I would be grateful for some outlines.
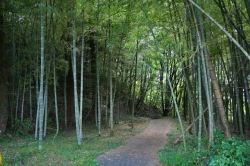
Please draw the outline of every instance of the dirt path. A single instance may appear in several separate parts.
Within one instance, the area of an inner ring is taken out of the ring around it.
[[[171,131],[173,127],[173,123],[168,119],[157,119],[155,120],[151,120],[149,125],[147,129],[142,133],[126,141],[125,145],[112,150],[97,158],[96,161],[101,163],[101,166],[151,166],[160,165],[159,162],[157,155],[157,150],[163,148],[167,140],[167,138],[166,134]]]

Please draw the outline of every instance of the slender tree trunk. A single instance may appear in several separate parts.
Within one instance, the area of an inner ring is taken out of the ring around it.
[[[46,79],[45,77],[44,94],[43,99],[44,99],[43,103],[44,117],[43,116],[44,120],[43,119],[44,123],[44,128],[43,133],[44,131],[43,138],[44,140],[46,137],[47,127],[47,123],[49,112],[47,112],[51,109],[48,109],[48,82],[50,70],[51,64],[51,59],[49,59],[48,62],[46,69],[45,75]]]
[[[110,126],[109,127],[111,126],[108,124],[108,108],[109,108],[108,104],[109,100],[109,94],[108,96],[109,92],[109,86],[108,88],[109,83],[109,79],[107,79],[106,84],[107,84],[106,91],[106,103],[105,101],[106,105],[105,109],[106,113],[105,111],[106,116],[105,114],[106,119],[106,123]],[[109,75],[109,73],[106,74]]]
[[[37,61],[37,67],[36,72],[37,70],[36,75],[36,90],[37,106],[36,120],[35,131],[35,138],[36,140],[38,136],[39,120],[39,57],[37,53],[37,58],[36,63]]]
[[[43,119],[44,123],[43,128],[44,128],[43,133],[43,139],[47,138],[46,137],[47,127],[48,111],[48,73],[49,69],[47,69],[47,74],[44,76],[47,76],[45,82],[45,88],[44,95],[43,99],[44,99],[43,103],[44,117],[43,115],[44,121]]]
[[[19,103],[20,89],[20,74],[18,77],[18,83],[17,87],[18,85],[17,90],[16,104],[16,109],[15,116],[15,120],[17,120],[18,116],[17,117],[19,108]]]
[[[11,58],[10,63],[11,61],[11,67],[9,68],[14,68],[15,66],[16,50],[16,41],[15,37],[16,23],[15,25],[16,21],[16,13],[14,13],[16,12],[12,13],[11,21],[12,27],[12,47]],[[11,95],[9,103],[10,107],[9,106],[10,111],[11,125],[11,127],[14,127],[14,120],[13,109],[13,105],[15,97],[15,91],[16,91],[15,87],[17,83],[15,81],[15,75],[17,74],[13,73],[11,75],[11,82],[12,88],[11,92],[13,95]],[[15,8],[15,2],[12,2],[13,7],[13,11],[17,10]],[[2,7],[0,4],[0,8],[2,9]],[[1,26],[0,29],[2,29]],[[4,40],[3,38],[2,40]]]
[[[97,84],[96,77],[96,55],[95,40],[94,38],[95,34],[93,31],[90,35],[89,43],[90,51],[90,62],[91,78],[91,92],[90,92],[92,100],[92,107],[91,116],[91,120],[96,123],[97,122],[96,115],[97,117],[96,110],[96,105],[97,107],[96,102],[97,99],[96,94],[97,94],[96,89],[96,82]]]
[[[67,128],[67,122],[68,124],[67,120],[68,122],[67,115],[68,117],[67,113],[68,115],[67,111],[68,107],[67,109],[67,76],[65,73],[64,80],[64,120],[65,128]]]
[[[33,112],[32,108],[33,110],[32,104],[33,106],[32,97],[32,88],[31,84],[32,80],[31,74],[30,72],[29,81],[29,98],[30,102],[29,100],[30,104],[30,118],[31,122],[33,118],[32,112]]]
[[[114,135],[113,126],[113,92],[112,77],[112,62],[111,64],[112,58],[111,54],[110,52],[109,59],[109,85],[110,91],[109,90],[110,95],[110,99],[109,97],[110,101],[109,101],[110,103],[110,135],[112,136]]]
[[[202,91],[201,76],[201,61],[199,56],[197,60],[198,62],[198,93],[199,109],[199,123],[198,138],[198,153],[201,149],[201,142],[202,126],[203,115],[202,110],[203,110],[202,105]]]
[[[99,42],[97,39],[96,46],[96,76],[97,84],[96,82],[97,94],[97,104],[98,120],[97,118],[98,126],[98,135],[101,136],[101,110],[100,95],[100,84],[99,71],[100,67],[99,69],[99,61],[98,63],[99,58],[99,54],[98,50],[99,45],[98,42]]]
[[[84,86],[83,82],[84,70],[84,21],[82,21],[82,41],[81,56],[81,77],[80,92],[80,120],[79,118],[80,132],[81,140],[83,140],[82,125],[82,118],[83,114],[82,116],[83,110],[83,90]]]
[[[72,10],[73,14],[72,23],[73,42],[73,53],[72,62],[73,72],[74,88],[74,96],[75,112],[75,119],[76,129],[77,139],[78,145],[81,145],[81,139],[80,130],[81,130],[79,126],[79,106],[78,101],[77,84],[77,78],[76,61],[76,36],[75,19],[75,0],[72,0]]]
[[[99,72],[100,74],[99,59],[99,39],[98,41],[99,36],[99,32],[97,32],[96,49],[96,82],[97,98],[97,107],[98,117],[97,122],[98,120],[98,135],[101,136],[101,109],[100,92],[100,79]],[[97,9],[97,25],[99,25],[99,21],[100,5],[100,1],[98,0]]]
[[[24,116],[23,118],[24,114],[24,104],[25,98],[26,84],[26,71],[25,69],[25,74],[24,78],[23,89],[22,102],[21,115],[21,123],[23,123],[23,120]]]
[[[136,96],[135,91],[136,87],[137,73],[138,56],[138,53],[139,41],[137,40],[136,46],[135,61],[135,67],[134,65],[135,69],[134,75],[133,86],[133,97],[132,106],[131,121],[131,127],[133,130],[134,126],[134,116],[135,100]]]
[[[213,86],[215,96],[220,115],[223,127],[224,127],[225,135],[228,138],[232,137],[231,136],[230,130],[228,125],[227,118],[225,112],[224,105],[222,100],[221,93],[218,81],[216,77],[216,76],[215,72],[213,68],[212,61],[209,55],[207,55],[208,57],[208,62],[209,68],[211,79]]]
[[[195,119],[195,114],[194,112],[192,98],[193,94],[191,92],[191,88],[189,78],[189,74],[186,73],[188,73],[186,68],[185,66],[187,65],[183,66],[182,65],[182,69],[185,79],[186,86],[187,90],[187,94],[190,108],[191,116],[193,123]],[[194,134],[197,135],[197,132],[196,125],[193,125]]]
[[[84,51],[85,41],[85,35],[84,33],[85,29],[84,25],[85,27],[84,20],[85,19],[84,12],[86,11],[83,11],[82,26],[82,39],[81,43],[82,41],[81,54],[81,76],[80,93],[80,120],[79,118],[80,132],[81,140],[83,140],[82,125],[83,121],[82,123],[83,106],[84,96],[83,92],[84,88],[84,57],[85,49]]]
[[[55,102],[54,100],[55,105],[55,109],[56,121],[56,133],[53,140],[57,137],[59,130],[59,124],[58,113],[58,109],[57,94],[57,84],[56,69],[56,63],[55,52],[55,48],[53,48],[53,66],[54,82],[54,96]],[[53,43],[55,42],[54,40]],[[54,36],[54,33],[53,34]]]
[[[239,93],[238,82],[236,74],[236,55],[239,55],[236,52],[235,48],[236,47],[232,46],[231,60],[232,64],[234,81],[234,88],[236,100],[236,104],[237,108],[233,110],[237,112],[237,116],[235,116],[234,120],[238,120],[237,127],[238,125],[237,129],[239,126],[240,131],[240,135],[243,136],[243,128],[242,115],[241,110],[242,110]]]
[[[40,83],[39,100],[39,150],[42,150],[43,130],[43,125],[44,107],[44,88],[44,13],[45,7],[44,9],[44,4],[43,0],[41,0],[41,33],[41,62],[40,79]]]
[[[0,9],[1,7],[0,14],[0,55],[0,78],[1,76],[0,85],[0,126],[0,133],[4,133],[6,129],[8,117],[8,110],[7,106],[8,100],[7,98],[8,94],[7,88],[8,89],[7,83],[8,81],[8,58],[6,55],[5,48],[5,34],[6,36],[4,29],[5,29],[4,20],[3,7],[3,2],[4,1],[0,0]]]
[[[163,79],[164,75],[163,66],[161,66],[160,77],[160,85],[161,95],[161,99],[162,113],[163,111],[162,115],[163,117],[167,116],[167,111],[164,98],[164,90]]]

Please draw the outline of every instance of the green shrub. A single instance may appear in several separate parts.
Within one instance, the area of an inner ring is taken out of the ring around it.
[[[223,134],[216,132],[213,145],[210,147],[203,147],[198,153],[197,148],[198,140],[191,137],[186,139],[187,143],[187,151],[185,152],[182,144],[174,145],[169,144],[158,153],[159,157],[162,164],[168,166],[168,165],[175,166],[191,166],[195,165],[226,166],[246,166],[250,165],[250,141],[243,141],[236,138],[232,138],[228,139],[223,136]],[[202,141],[202,145],[208,145],[208,141],[205,137]]]
[[[14,123],[15,124],[11,127],[10,132],[13,134],[17,136],[27,136],[33,129],[34,131],[33,127],[32,122],[30,119],[24,119],[22,123],[20,119],[15,119]]]
[[[250,141],[247,141],[245,142],[239,139],[233,138],[226,139],[220,134],[216,134],[214,145],[212,146],[212,150],[210,155],[211,157],[209,158],[208,165],[213,166],[215,165],[238,166],[250,165]]]

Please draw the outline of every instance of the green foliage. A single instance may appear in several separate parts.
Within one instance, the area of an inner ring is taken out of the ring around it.
[[[56,61],[57,67],[56,65],[57,70],[65,74],[66,76],[68,74],[69,66],[68,61],[66,61],[66,60],[61,58],[57,58]]]
[[[10,128],[10,132],[16,136],[25,136],[29,135],[29,134],[33,129],[32,121],[29,119],[24,119],[22,123],[20,119],[15,119],[13,126]]]
[[[163,165],[180,166],[185,166],[189,165],[189,162],[186,162],[188,158],[188,156],[194,156],[189,154],[182,153],[184,152],[184,149],[181,150],[183,150],[182,152],[179,148],[176,152],[174,148],[168,149],[167,148],[162,150],[161,151],[159,155],[159,159],[160,157],[161,162]]]
[[[167,146],[161,150],[158,155],[162,164],[167,166],[171,165],[172,166],[185,166],[202,165],[203,162],[199,156],[198,156],[196,148],[197,142],[198,141],[194,139],[193,136],[189,135],[186,136],[186,141],[187,145],[186,149],[187,151],[185,152],[184,148],[182,143],[175,145],[172,144],[176,138],[179,134],[177,133],[170,133],[172,134],[167,137],[171,137],[169,139],[169,144],[165,145]],[[204,150],[203,154],[207,154],[206,150],[205,152]]]
[[[212,149],[211,156],[208,163],[210,166],[217,165],[239,166],[246,165],[250,165],[250,157],[249,159],[250,153],[250,141],[247,141],[245,142],[239,139],[235,138],[226,139],[219,133],[217,133],[215,138],[217,139],[212,147]]]
[[[215,136],[214,143],[211,148],[210,148],[204,146],[201,151],[197,151],[198,140],[194,139],[193,136],[187,135],[187,152],[184,152],[184,149],[181,143],[177,145],[170,144],[177,138],[178,134],[171,134],[169,144],[164,148],[160,151],[158,155],[162,164],[168,166],[168,165],[175,166],[189,166],[198,165],[221,166],[245,166],[250,165],[250,141],[243,141],[237,138],[232,138],[228,139],[224,137],[221,133],[217,132],[216,131]],[[202,139],[202,145],[207,145],[207,138]]]

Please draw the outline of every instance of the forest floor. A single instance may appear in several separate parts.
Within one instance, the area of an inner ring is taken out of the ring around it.
[[[167,134],[173,130],[174,123],[169,119],[157,119],[151,120],[148,127],[144,132],[133,137],[126,141],[125,144],[109,151],[103,155],[99,156],[96,160],[96,162],[100,162],[101,166],[153,166],[157,166],[161,165],[158,158],[157,153],[158,150],[164,147],[168,140]]]
[[[38,148],[38,142],[32,133],[27,135],[19,135],[20,130],[17,130],[16,133],[6,133],[0,135],[0,154],[2,154],[4,166],[11,166],[24,164],[25,166],[34,165],[40,166],[47,165],[73,165],[100,166],[104,165],[114,166],[125,165],[133,166],[144,165],[148,166],[155,165],[160,165],[158,159],[157,152],[161,159],[161,163],[169,163],[160,156],[166,152],[163,147],[172,136],[172,134],[165,135],[172,130],[172,132],[177,131],[176,129],[177,125],[174,119],[163,119],[151,120],[148,118],[140,117],[136,117],[134,121],[134,127],[132,130],[131,127],[130,118],[123,117],[118,123],[114,125],[114,134],[110,136],[110,129],[104,124],[102,128],[102,133],[100,137],[98,134],[97,129],[95,124],[84,123],[83,128],[84,139],[81,145],[77,145],[75,128],[70,128],[60,131],[55,140],[54,141],[55,130],[48,130],[47,136],[45,140],[43,140],[43,150],[39,151]],[[177,147],[173,147],[175,152],[176,148]]]

